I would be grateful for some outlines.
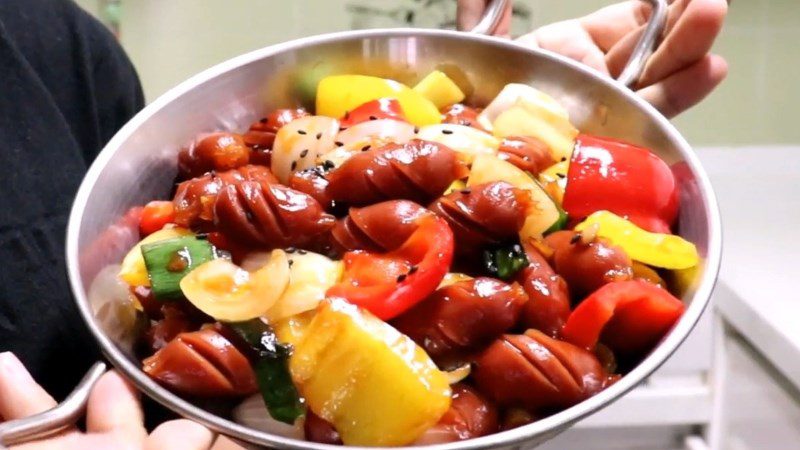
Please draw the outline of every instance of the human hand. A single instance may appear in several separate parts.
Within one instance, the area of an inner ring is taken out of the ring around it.
[[[701,101],[726,77],[728,69],[726,61],[720,56],[709,53],[720,30],[727,12],[727,0],[675,0],[670,2],[668,20],[663,41],[648,62],[638,84],[634,88],[638,94],[662,112],[666,117],[673,117]],[[619,75],[645,27],[651,11],[650,5],[640,0],[634,0],[609,6],[587,16],[548,25],[518,39],[522,42],[558,53],[583,63],[605,74],[615,77]]]
[[[86,420],[86,433],[74,428],[56,436],[11,447],[11,450],[65,450],[106,449],[123,450],[136,449],[159,450],[204,450],[210,448],[213,436],[208,429],[188,420],[174,420],[160,425],[148,436],[143,424],[143,416],[136,391],[114,370],[103,375],[92,390],[88,402]],[[0,353],[0,421],[19,419],[37,414],[56,406],[55,400],[40,386],[36,383],[20,361],[11,352]]]

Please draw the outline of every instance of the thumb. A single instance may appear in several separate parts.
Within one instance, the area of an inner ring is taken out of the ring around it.
[[[210,430],[203,426],[189,420],[180,419],[166,422],[158,426],[150,435],[147,439],[144,448],[146,450],[208,450],[212,446],[214,435]]]

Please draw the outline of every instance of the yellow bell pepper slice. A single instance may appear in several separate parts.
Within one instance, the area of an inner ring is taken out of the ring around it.
[[[606,238],[623,249],[632,259],[656,267],[671,269],[686,269],[695,266],[699,263],[699,256],[695,245],[676,235],[652,233],[640,228],[630,221],[607,211],[599,211],[592,214],[575,227],[575,231],[582,231],[592,226],[597,226],[597,236]]]
[[[324,78],[318,83],[316,101],[316,114],[336,118],[341,118],[348,112],[367,102],[382,98],[396,98],[399,102],[408,121],[413,124],[420,126],[441,123],[441,115],[435,104],[407,86],[394,80],[362,75],[332,75]]]
[[[342,300],[329,300],[322,303],[306,332],[306,337],[296,347],[289,364],[293,380],[312,411],[335,426],[345,445],[368,446],[397,446],[411,443],[437,422],[449,407],[451,393],[447,376],[437,368],[425,352],[409,338],[370,314]]]
[[[277,321],[272,324],[274,331],[280,342],[287,343],[295,347],[305,338],[309,325],[316,314],[316,310],[311,310]]]
[[[141,245],[194,234],[190,230],[183,228],[176,227],[174,228],[165,228],[157,231],[147,236],[134,246],[123,259],[119,273],[119,277],[124,281],[131,286],[149,286],[150,282],[141,249]]]
[[[451,79],[444,73],[435,69],[412,88],[417,92],[435,104],[436,107],[440,109],[446,106],[461,102],[465,97],[465,95],[452,79]]]

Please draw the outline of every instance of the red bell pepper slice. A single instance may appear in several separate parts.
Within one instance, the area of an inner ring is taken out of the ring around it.
[[[327,290],[327,297],[339,297],[366,309],[382,320],[388,320],[401,314],[434,292],[437,287],[446,274],[452,261],[454,246],[454,239],[452,231],[443,219],[427,215],[420,218],[419,226],[400,247],[387,253],[374,253],[361,250],[347,252],[344,257],[345,270],[342,281]]]
[[[644,280],[636,279],[632,280],[614,282],[604,285],[589,296],[571,313],[561,333],[563,339],[573,344],[592,350],[600,340],[617,353],[628,355],[639,354],[653,347],[681,316],[684,310],[684,304],[664,289]]]
[[[143,209],[139,225],[140,233],[142,237],[149,235],[161,229],[167,224],[175,222],[175,210],[172,201],[150,201]]]
[[[607,210],[629,219],[640,227],[652,232],[669,234],[671,226],[677,217],[679,202],[678,184],[670,168],[664,161],[647,149],[609,138],[584,135],[579,135],[570,163],[563,205],[570,218],[579,221],[596,211]]]
[[[407,121],[401,106],[398,100],[393,98],[381,98],[364,103],[353,110],[347,113],[341,121],[341,126],[345,128],[364,122],[371,120],[386,119],[392,119],[402,121]]]

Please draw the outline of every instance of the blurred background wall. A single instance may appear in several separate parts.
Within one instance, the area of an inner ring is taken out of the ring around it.
[[[117,27],[121,41],[138,69],[148,100],[152,100],[173,86],[197,72],[241,53],[286,40],[321,33],[358,28],[413,25],[423,27],[452,26],[455,9],[455,0],[184,0],[77,0],[82,6],[105,21]],[[730,76],[720,89],[701,105],[676,119],[677,126],[694,145],[800,144],[800,130],[795,113],[800,97],[795,75],[800,69],[797,46],[800,41],[800,4],[799,0],[738,0],[733,2],[727,23],[715,51],[725,56],[730,64]],[[513,33],[518,34],[550,22],[580,16],[615,1],[611,0],[516,0]]]

